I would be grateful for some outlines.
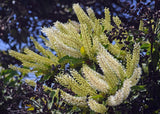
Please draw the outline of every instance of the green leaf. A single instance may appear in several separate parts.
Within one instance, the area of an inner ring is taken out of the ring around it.
[[[149,29],[145,27],[144,29],[144,33],[147,34],[149,30]]]
[[[8,85],[9,86],[13,86],[11,87],[15,86],[16,82],[12,80]]]
[[[17,72],[11,69],[5,69],[7,70],[3,70],[1,73],[1,75],[5,75],[4,80],[5,85],[6,84],[9,83],[10,79],[14,77],[16,74],[17,76]]]
[[[160,108],[155,111],[154,112],[155,114],[159,114],[160,110]]]
[[[149,43],[145,43],[141,45],[141,49],[149,49],[150,48],[150,44]]]
[[[136,91],[142,91],[140,92],[146,91],[146,85],[136,85],[138,86],[133,86],[132,89]]]
[[[79,58],[69,57],[68,55],[66,56],[65,56],[59,60],[59,63],[66,64],[64,63],[76,64],[80,64],[84,61],[83,58]]]
[[[70,112],[71,113],[75,113],[80,111],[82,110],[78,107],[76,106],[73,106]]]
[[[132,36],[128,36],[128,41],[130,41],[134,38]]]
[[[51,91],[50,94],[50,98],[51,96],[52,100],[50,100],[48,104],[48,108],[51,109],[53,104],[55,101],[54,102],[55,96],[55,91]]]
[[[107,49],[109,45],[108,44],[106,45],[102,45],[106,48],[104,49]]]
[[[9,76],[5,77],[4,82],[6,85],[9,81],[13,76],[14,75],[12,75],[7,75]]]
[[[16,75],[18,73],[14,70],[10,69],[5,69],[7,70],[3,70],[1,73],[1,75],[12,74],[12,75]]]
[[[103,96],[101,95],[95,95],[97,96],[92,96],[92,97],[94,100],[103,99]]]
[[[49,78],[52,76],[50,75],[43,75],[43,78],[42,76],[41,81],[45,81],[50,79]]]
[[[55,93],[55,91],[53,91],[50,93],[50,97],[54,97]]]

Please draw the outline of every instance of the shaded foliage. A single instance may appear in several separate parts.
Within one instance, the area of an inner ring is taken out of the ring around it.
[[[76,109],[72,109],[72,107],[64,102],[61,102],[60,92],[56,94],[54,91],[51,91],[48,89],[44,87],[45,82],[41,80],[36,82],[33,82],[37,85],[35,86],[31,86],[21,80],[22,79],[21,75],[17,74],[17,72],[10,69],[5,70],[5,69],[2,68],[1,70],[0,77],[0,87],[1,85],[0,92],[0,112],[3,113],[9,114],[18,113],[28,114],[29,113],[56,113],[75,112],[79,112],[79,110],[75,108]],[[56,83],[53,89],[57,86],[58,86]],[[71,92],[68,90],[63,90],[69,92]]]

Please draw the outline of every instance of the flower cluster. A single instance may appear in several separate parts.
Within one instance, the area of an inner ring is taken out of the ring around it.
[[[61,93],[60,97],[65,101],[70,104],[75,105],[79,107],[88,107],[92,110],[99,113],[105,113],[107,110],[106,106],[116,106],[120,104],[129,96],[132,86],[136,85],[140,78],[142,68],[138,67],[139,59],[140,47],[138,43],[135,43],[134,48],[132,54],[121,49],[124,45],[116,43],[114,45],[110,43],[105,33],[110,34],[110,32],[114,27],[111,23],[110,15],[109,9],[105,9],[105,18],[97,19],[92,9],[90,8],[87,9],[87,15],[78,4],[74,4],[73,8],[78,18],[79,23],[74,21],[70,21],[64,24],[59,22],[58,21],[54,23],[54,27],[47,28],[43,28],[42,32],[46,34],[49,40],[45,40],[47,46],[56,51],[57,55],[56,57],[51,51],[43,49],[34,39],[32,39],[36,47],[42,54],[41,56],[28,49],[24,49],[25,55],[14,51],[10,51],[10,55],[11,55],[22,61],[23,65],[30,68],[31,66],[32,70],[28,69],[13,67],[15,66],[10,66],[11,68],[19,70],[26,73],[33,71],[38,71],[38,73],[45,74],[52,65],[56,65],[61,64],[59,60],[66,56],[73,57],[77,60],[81,58],[90,60],[94,61],[95,64],[101,68],[102,72],[97,72],[93,67],[87,64],[83,64],[81,70],[79,71],[74,70],[74,66],[69,73],[59,73],[55,76],[55,80],[60,84],[66,88],[72,91],[76,96],[71,95],[60,88],[58,89]],[[121,20],[117,17],[113,17],[113,20],[116,26],[116,27],[120,28]],[[126,66],[122,65],[122,63],[116,58],[121,58],[124,62],[126,59]],[[26,82],[29,83],[29,81]]]
[[[88,102],[86,101],[87,102],[89,107],[96,112],[97,112],[101,113],[106,111],[106,108],[102,108],[106,105],[111,106],[116,106],[122,103],[129,95],[132,86],[136,85],[140,78],[141,72],[141,68],[137,66],[138,64],[139,52],[139,44],[135,44],[134,48],[133,55],[130,55],[131,58],[127,58],[131,60],[127,62],[127,66],[125,69],[120,62],[119,62],[110,54],[107,51],[102,45],[100,45],[99,50],[99,52],[97,56],[97,60],[99,64],[99,65],[103,71],[103,75],[95,71],[88,66],[87,65],[83,65],[82,69],[83,75],[83,77],[75,71],[71,71],[71,74],[63,75],[62,73],[61,75],[56,77],[58,82],[62,85],[70,89],[79,96],[79,99],[83,98],[88,95],[90,96]],[[105,105],[97,103],[101,101],[101,99],[97,100],[91,99],[99,95],[105,98],[105,94],[109,96],[105,102]],[[72,104],[72,102],[74,98],[73,96],[70,96],[71,98],[66,97],[62,95],[62,98]],[[77,105],[82,105],[77,102]],[[73,99],[70,102],[69,99]],[[75,100],[78,99],[76,96]],[[119,85],[122,84],[121,86]]]

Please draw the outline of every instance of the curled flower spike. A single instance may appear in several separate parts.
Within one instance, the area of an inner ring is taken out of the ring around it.
[[[114,94],[116,95],[112,95],[108,97],[107,104],[110,106],[116,106],[120,104],[129,96],[131,84],[131,81],[127,79],[127,81],[126,79],[123,83],[123,87]]]
[[[110,87],[109,86],[105,80],[104,82],[103,76],[100,74],[94,71],[86,65],[84,65],[82,70],[83,70],[84,75],[91,87],[93,87],[93,88],[102,92],[107,93]]]

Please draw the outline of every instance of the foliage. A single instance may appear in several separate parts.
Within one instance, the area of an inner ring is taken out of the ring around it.
[[[32,81],[21,82],[22,77],[18,75],[16,71],[12,70],[13,69],[6,70],[1,67],[0,80],[1,87],[0,90],[0,112],[7,113],[29,113],[27,112],[34,113],[53,113],[57,112],[57,113],[61,111],[64,112],[64,111],[69,109],[69,105],[68,107],[64,102],[59,102],[60,99],[57,99],[58,95],[52,89],[45,86],[42,87],[42,84],[38,82]],[[26,84],[29,83],[29,85]]]
[[[15,77],[13,76],[17,74],[17,72],[10,69],[8,70],[6,70],[1,67],[0,68],[0,87],[1,85],[0,92],[0,111],[6,113],[11,109],[14,110],[17,108],[19,108],[14,106],[15,105],[17,105],[18,107],[19,100],[16,99],[17,95],[16,94],[18,90],[19,92],[19,86],[22,85],[18,82],[20,82],[20,77]]]

